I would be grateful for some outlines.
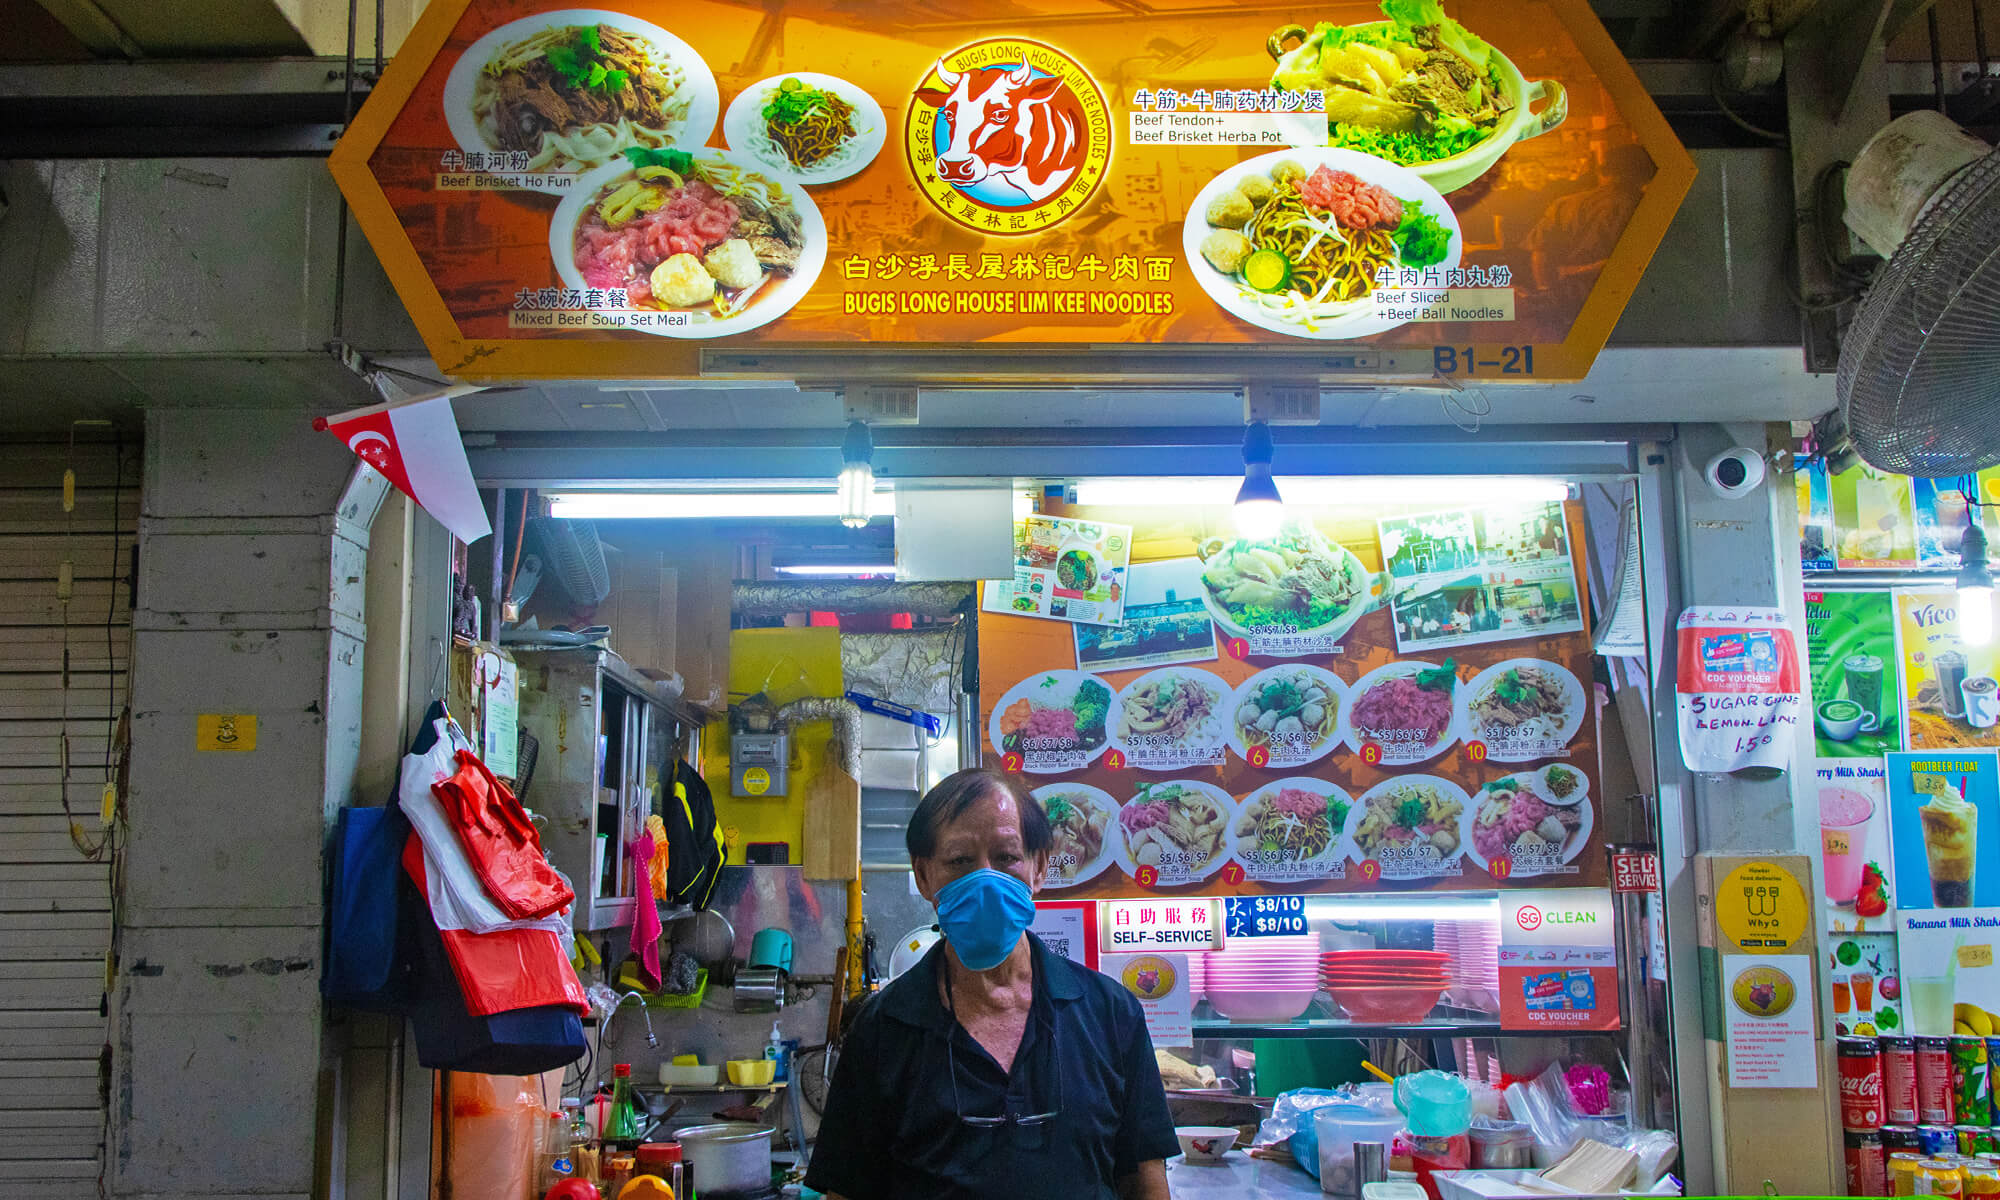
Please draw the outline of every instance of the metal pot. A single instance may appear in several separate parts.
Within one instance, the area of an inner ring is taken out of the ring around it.
[[[719,1123],[684,1128],[675,1135],[703,1193],[760,1193],[769,1189],[771,1180],[771,1128],[747,1123]]]

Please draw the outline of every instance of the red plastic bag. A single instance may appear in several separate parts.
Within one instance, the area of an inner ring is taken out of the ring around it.
[[[556,933],[541,929],[507,929],[483,934],[439,926],[439,934],[471,1016],[486,1016],[521,1008],[565,1005],[584,1013],[588,1007],[584,991]],[[414,835],[406,843],[401,862],[420,892],[428,894],[423,848]]]
[[[461,749],[457,755],[459,770],[450,778],[433,784],[432,791],[453,821],[470,860],[496,904],[514,920],[530,920],[552,915],[570,904],[575,894],[545,861],[537,834],[516,797],[473,753]]]

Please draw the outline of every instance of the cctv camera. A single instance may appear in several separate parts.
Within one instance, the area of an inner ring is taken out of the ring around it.
[[[1758,451],[1739,446],[1727,449],[1710,458],[1705,465],[1703,474],[1710,490],[1718,496],[1727,499],[1739,499],[1754,491],[1765,478],[1765,463]]]

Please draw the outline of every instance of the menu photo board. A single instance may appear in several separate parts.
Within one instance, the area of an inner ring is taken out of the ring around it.
[[[751,0],[613,0],[584,10],[551,0],[440,0],[430,5],[332,156],[335,177],[441,368],[462,379],[664,377],[701,371],[703,345],[866,350],[870,345],[1143,346],[1149,355],[1192,351],[1239,371],[1242,344],[1289,346],[1310,364],[1329,343],[1355,349],[1346,367],[1383,376],[1578,380],[1587,372],[1692,181],[1694,166],[1584,0],[1341,0],[1296,10],[1202,6],[1134,12],[1112,0],[1067,0],[980,17],[925,0],[870,5],[794,0],[777,13]]]
[[[1405,514],[1364,507],[1295,511],[1277,537],[1241,539],[1213,510],[1067,511],[1064,516],[1133,524],[1135,580],[1149,567],[1178,562],[1174,577],[1191,582],[1221,653],[1158,667],[1084,658],[1085,640],[1066,625],[1023,615],[982,613],[979,644],[980,702],[987,765],[1025,774],[1056,830],[1045,895],[1068,897],[1247,896],[1380,891],[1606,886],[1585,600],[1580,596],[1580,510],[1558,503],[1565,568],[1564,602],[1521,607],[1512,625],[1482,630],[1483,640],[1407,653],[1397,647],[1396,598],[1378,541],[1383,522]],[[1465,566],[1475,576],[1509,566],[1482,560]],[[1469,618],[1476,606],[1462,598],[1448,611]],[[1245,636],[1275,626],[1286,634]],[[1479,550],[1504,557],[1507,544]]]
[[[1959,623],[1960,594],[1955,590],[1897,592],[1894,596],[1901,672],[1900,693],[1907,747],[1912,750],[2000,746],[2000,646],[1974,644],[1962,634]]]

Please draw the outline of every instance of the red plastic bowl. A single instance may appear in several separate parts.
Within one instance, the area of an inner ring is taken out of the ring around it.
[[[1444,988],[1425,985],[1416,987],[1329,987],[1329,994],[1351,1018],[1357,1021],[1381,1024],[1411,1024],[1423,1021],[1438,1004]]]

